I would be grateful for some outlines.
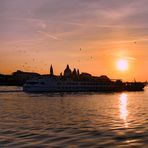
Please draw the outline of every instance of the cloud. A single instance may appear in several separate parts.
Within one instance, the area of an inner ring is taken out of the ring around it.
[[[40,33],[44,35],[49,38],[50,38],[54,40],[62,40],[57,37],[52,35],[47,32],[41,31],[37,31],[37,33]]]
[[[0,24],[1,39],[8,40],[17,39],[26,40],[26,38],[34,38],[37,31],[42,34],[54,40],[59,40],[59,35],[61,39],[74,40],[98,40],[111,39],[115,41],[118,39],[118,41],[124,42],[124,40],[129,40],[129,42],[133,40],[142,40],[148,36],[147,26],[148,24],[148,20],[147,18],[148,12],[147,8],[148,2],[147,0],[112,0],[74,0],[36,0],[13,0],[13,2],[9,0],[0,0],[0,18],[2,21]]]
[[[130,61],[135,61],[137,59],[133,57],[123,57],[126,59]]]

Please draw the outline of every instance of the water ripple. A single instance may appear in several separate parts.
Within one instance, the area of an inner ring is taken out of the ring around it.
[[[148,115],[147,117],[148,110],[147,106],[148,100],[148,92],[147,90],[141,93],[134,93],[130,92],[122,94],[119,93],[109,94],[90,93],[78,94],[73,93],[69,94],[27,94],[19,91],[15,91],[16,88],[11,87],[9,92],[8,87],[6,92],[0,93],[0,147],[13,147],[18,148],[22,147],[26,148],[39,147],[51,147],[55,148],[68,147],[88,147],[92,148],[105,147],[139,147],[139,148],[148,146]]]

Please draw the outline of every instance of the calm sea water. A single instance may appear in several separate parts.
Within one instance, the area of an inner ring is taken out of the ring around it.
[[[21,91],[21,88],[17,87],[0,87],[0,147],[16,148],[19,147],[29,148],[36,147],[54,147],[58,148],[65,147],[69,148],[86,147],[96,148],[113,147],[148,147],[148,87],[142,92],[107,93],[109,94],[97,93],[74,93],[34,94],[28,94]]]

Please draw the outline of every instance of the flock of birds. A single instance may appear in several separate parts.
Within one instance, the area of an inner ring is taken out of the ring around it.
[[[25,70],[37,69],[36,65],[35,67],[32,67],[30,64],[30,62],[32,63],[32,62],[35,63],[39,62],[39,60],[35,58],[30,59],[32,60],[29,62],[26,62],[22,65],[24,71]],[[18,51],[19,53],[24,55],[24,57],[27,53],[28,52],[24,50],[20,50],[20,48]],[[90,57],[85,58],[85,60],[89,61],[91,61],[95,58],[92,56],[88,56]],[[85,53],[85,49],[83,48],[79,48],[79,50],[81,53]],[[80,58],[76,61],[80,63],[83,59],[84,61],[84,59],[81,58],[80,60]],[[48,66],[46,62],[44,65],[45,67]],[[135,41],[132,43],[137,44],[137,42]],[[18,44],[16,47],[17,48],[19,48]],[[39,69],[42,71],[43,69],[44,68]],[[42,62],[41,60],[40,62]],[[36,52],[37,54],[37,51]]]
[[[34,58],[30,59],[30,61],[26,62],[26,60],[22,66],[23,70],[28,70],[37,69],[37,67],[30,66],[32,65],[29,63],[34,63],[41,62],[43,61],[39,61],[37,58]],[[20,50],[19,48],[18,52],[19,54],[23,54],[23,56],[29,56],[29,53],[28,55],[26,50],[21,50],[23,49]],[[86,50],[82,48],[79,49],[79,50],[81,53],[86,53],[84,51]],[[85,59],[85,60],[93,60],[93,56],[88,57],[90,58]],[[78,61],[79,63],[83,60],[84,60],[84,59],[81,59],[79,57]],[[44,65],[45,67],[48,66],[46,62]],[[44,68],[39,69],[42,71],[43,69]],[[19,46],[16,46],[17,49]]]

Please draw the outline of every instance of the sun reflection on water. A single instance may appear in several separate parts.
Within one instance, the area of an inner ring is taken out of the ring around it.
[[[127,129],[128,125],[127,119],[128,115],[127,104],[128,98],[127,94],[123,93],[123,95],[122,93],[119,99],[120,101],[119,107],[120,109],[120,120],[121,118],[124,122],[124,125]]]

